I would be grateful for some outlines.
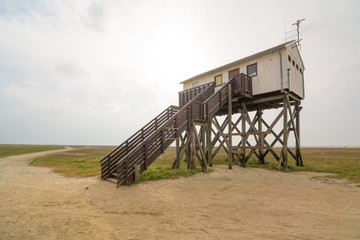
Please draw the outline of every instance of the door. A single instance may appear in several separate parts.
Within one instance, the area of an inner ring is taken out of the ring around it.
[[[229,78],[227,79],[231,80],[231,78],[239,74],[239,68],[238,68],[231,70],[228,72],[229,76]]]

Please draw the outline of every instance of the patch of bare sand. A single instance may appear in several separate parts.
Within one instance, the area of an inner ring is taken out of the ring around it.
[[[49,169],[29,166],[28,161],[44,154],[63,151],[62,150],[28,154],[0,159],[0,239],[360,239],[360,188],[336,182],[331,184],[313,178],[321,174],[311,173],[287,173],[257,169],[244,169],[236,167],[229,171],[225,166],[215,166],[216,171],[209,174],[198,174],[193,177],[142,183],[131,187],[116,188],[114,184],[94,178],[67,178],[53,172]]]

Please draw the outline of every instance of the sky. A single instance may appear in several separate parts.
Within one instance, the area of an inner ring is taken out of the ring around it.
[[[118,145],[167,107],[178,104],[178,92],[182,90],[180,82],[198,74],[280,44],[285,41],[285,32],[294,29],[292,25],[297,19],[305,18],[300,27],[302,41],[301,53],[305,66],[305,97],[301,114],[301,146],[360,146],[360,106],[360,81],[358,72],[360,68],[360,0],[332,1],[304,1],[178,0],[90,0],[85,1],[57,0],[0,0],[0,144],[53,144],[76,145]]]

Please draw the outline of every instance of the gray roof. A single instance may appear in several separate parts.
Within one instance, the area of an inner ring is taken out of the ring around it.
[[[203,77],[214,73],[230,67],[250,60],[254,58],[256,58],[281,49],[287,47],[285,46],[291,43],[296,41],[293,40],[288,42],[287,42],[274,47],[257,53],[252,55],[235,61],[222,66],[216,68],[211,70],[197,75],[181,82],[179,83],[182,84],[189,81]]]

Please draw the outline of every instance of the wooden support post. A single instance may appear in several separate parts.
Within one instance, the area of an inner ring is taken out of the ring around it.
[[[193,123],[193,130],[195,138],[195,144],[196,144],[195,148],[196,153],[195,153],[197,157],[201,167],[204,173],[208,171],[205,158],[206,159],[205,153],[202,148],[200,138],[199,139],[198,134],[195,126]],[[197,153],[197,150],[198,149],[200,152],[200,157]],[[196,150],[196,145],[197,147],[197,148]],[[194,165],[195,167],[195,162]]]
[[[135,165],[135,184],[139,183],[140,181],[140,164],[136,164],[138,165]]]
[[[214,166],[213,165],[212,160],[212,147],[213,149],[211,138],[211,132],[212,128],[211,119],[208,120],[207,135],[207,160],[210,167]]]
[[[185,152],[186,152],[185,156],[186,154],[186,160],[185,160],[187,164],[187,169],[190,169],[191,155],[191,139],[192,135],[190,129],[189,131],[188,129],[187,134],[188,139],[185,145],[186,149]]]
[[[178,164],[175,164],[175,168],[177,165],[177,169],[180,161],[180,141],[178,137],[176,140],[176,153],[175,162]]]
[[[287,167],[288,148],[287,144],[288,136],[288,126],[287,109],[287,105],[286,103],[287,99],[287,95],[285,94],[283,98],[284,98],[283,115],[283,145],[282,150],[278,164],[278,169],[281,169],[281,165],[283,165],[284,169],[284,171],[289,171]]]
[[[206,153],[206,140],[205,136],[206,130],[206,126],[201,126],[201,145],[200,147],[202,148],[204,155],[204,159],[203,159],[205,163],[207,162]]]
[[[241,167],[246,167],[246,148],[245,150],[247,140],[246,137],[246,135],[242,135],[242,151],[240,163],[241,163]],[[243,106],[241,110],[242,124],[242,133],[245,133],[246,131],[246,120],[245,113],[246,115],[245,109]]]
[[[196,140],[195,138],[197,137],[195,131],[194,127],[195,128],[194,124],[192,124],[191,131],[191,155],[190,162],[188,166],[189,166],[189,170],[191,170],[196,171],[196,167],[195,163],[196,159]]]
[[[228,169],[232,169],[232,119],[232,91],[231,84],[232,83],[228,84]]]
[[[264,164],[265,163],[264,160],[263,153],[261,148],[265,147],[264,146],[264,134],[262,134],[262,114],[263,114],[262,110],[259,109],[257,112],[258,122],[258,130],[260,134],[259,135],[259,141],[260,145],[259,152],[259,162],[260,164]]]
[[[296,165],[299,166],[303,166],[302,155],[301,157],[300,148],[301,150],[300,141],[300,113],[298,113],[298,115],[296,117],[296,125],[295,127],[297,132],[298,140],[297,144],[296,145]],[[295,107],[295,112],[298,112],[299,107],[299,103],[297,100]]]

